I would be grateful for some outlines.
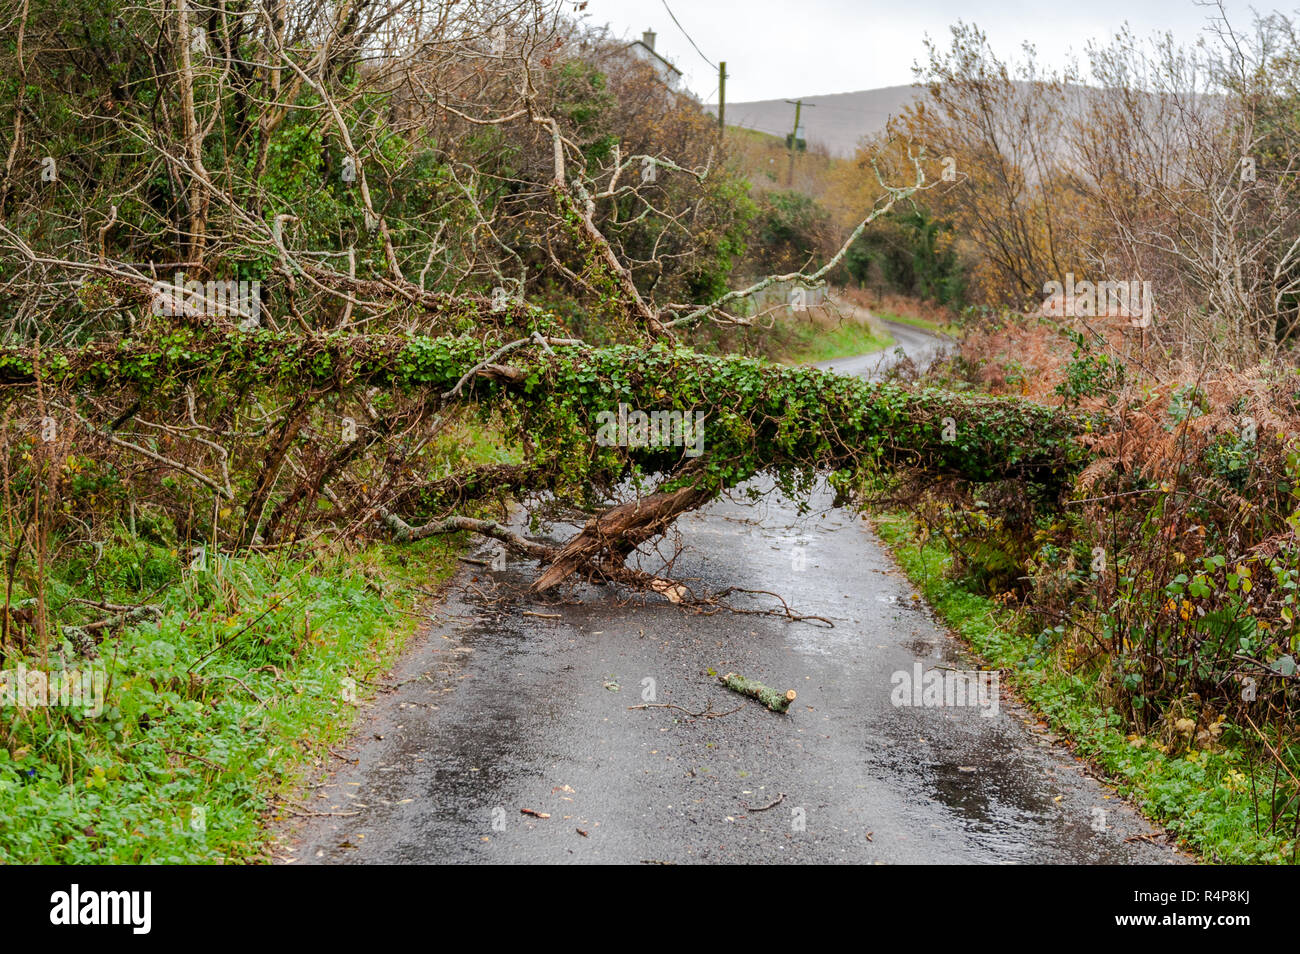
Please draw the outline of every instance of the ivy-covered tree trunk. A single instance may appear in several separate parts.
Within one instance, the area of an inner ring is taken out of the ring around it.
[[[0,385],[10,397],[40,387],[44,393],[110,398],[139,410],[173,401],[182,393],[255,397],[262,392],[311,394],[316,402],[363,401],[378,417],[367,424],[376,432],[392,430],[376,406],[376,394],[410,395],[442,414],[458,408],[492,408],[512,432],[504,436],[527,453],[524,464],[493,468],[474,479],[439,478],[382,499],[358,494],[359,519],[374,513],[404,540],[468,529],[501,540],[517,552],[548,565],[533,586],[546,591],[573,575],[645,586],[664,582],[624,564],[634,550],[665,532],[677,517],[760,473],[772,475],[782,490],[797,495],[826,473],[843,489],[875,469],[905,467],[975,482],[1016,478],[1055,488],[1079,466],[1084,455],[1074,438],[1090,423],[1081,417],[1021,400],[980,397],[859,380],[814,369],[777,367],[745,359],[712,357],[671,345],[599,348],[516,342],[503,361],[501,344],[460,337],[321,335],[179,329],[156,335],[53,351],[0,347]],[[472,512],[495,494],[545,489],[561,498],[599,500],[629,477],[645,488],[635,499],[601,510],[563,547],[523,537],[497,522],[478,519]],[[245,544],[262,511],[292,504],[293,491],[273,496],[276,464],[306,429],[302,414],[290,412],[276,428],[259,478],[233,503],[245,530],[230,541]],[[375,462],[323,442],[313,489],[358,464]],[[414,526],[394,505],[425,500],[440,508],[432,522]],[[188,474],[219,488],[218,476],[190,466]]]

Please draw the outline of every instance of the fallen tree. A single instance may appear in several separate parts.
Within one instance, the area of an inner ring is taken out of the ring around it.
[[[1037,407],[841,380],[828,374],[704,356],[681,344],[704,326],[753,325],[745,300],[776,285],[823,286],[872,224],[928,189],[924,151],[898,141],[870,161],[880,188],[827,259],[735,289],[732,280],[752,212],[723,136],[691,97],[665,94],[655,72],[553,0],[529,0],[506,9],[362,1],[341,21],[328,8],[289,4],[283,12],[205,21],[197,37],[186,5],[113,3],[10,11],[19,37],[58,37],[16,46],[14,116],[34,121],[25,100],[46,102],[37,126],[16,126],[0,188],[0,250],[7,290],[0,307],[0,479],[10,536],[7,589],[44,594],[48,539],[93,556],[106,539],[143,533],[166,550],[296,548],[387,535],[409,542],[448,533],[476,532],[544,565],[539,589],[576,576],[684,597],[681,586],[630,561],[682,515],[762,472],[797,494],[825,473],[846,493],[871,469],[910,466],[970,480],[1021,478],[1051,485],[1073,463],[1076,422]],[[552,505],[581,530],[561,544],[507,518],[506,498]],[[619,425],[611,439],[601,417],[675,419],[677,435]],[[89,13],[107,29],[80,29]]]
[[[173,328],[159,334],[96,342],[79,349],[0,348],[0,394],[5,403],[39,398],[58,423],[184,474],[230,501],[226,518],[214,518],[211,536],[234,547],[254,540],[260,527],[292,537],[281,511],[324,498],[353,527],[375,521],[401,541],[466,531],[489,537],[546,566],[533,586],[544,591],[573,576],[664,591],[664,580],[625,565],[632,552],[665,533],[677,518],[763,472],[790,494],[806,492],[820,474],[847,490],[865,473],[902,467],[972,482],[1015,479],[1057,489],[1084,461],[1075,437],[1091,426],[1089,419],[1022,400],[981,397],[843,377],[816,369],[776,367],[748,359],[712,357],[675,345],[595,347],[539,336],[505,344],[472,338],[341,334],[299,335],[282,332]],[[511,443],[526,450],[526,462],[430,480],[410,458],[377,465],[374,453],[357,453],[358,442],[374,441],[377,448],[403,428],[380,405],[393,396],[437,420],[464,409],[492,408]],[[487,500],[542,490],[595,513],[563,546],[532,538],[474,512]],[[186,402],[192,423],[219,452],[202,461],[170,459],[146,417]],[[224,469],[247,439],[243,408],[285,393],[299,396],[245,455],[249,476],[234,484]],[[601,433],[616,412],[644,423],[656,412],[699,423],[700,431]],[[285,492],[273,491],[292,449],[310,448],[317,471]],[[361,407],[351,438],[325,432],[319,408]],[[605,506],[612,489],[630,480],[636,498]],[[375,481],[376,466],[403,477]],[[194,393],[206,395],[203,408],[195,411]],[[417,512],[398,512],[399,501]]]

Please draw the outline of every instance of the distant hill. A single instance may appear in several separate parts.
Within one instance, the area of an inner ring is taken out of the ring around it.
[[[805,107],[800,117],[809,146],[821,142],[834,156],[851,157],[862,136],[879,132],[891,116],[897,115],[924,91],[909,85],[845,93],[803,97]],[[758,130],[784,138],[791,130],[795,107],[783,100],[726,103],[726,125]],[[716,103],[704,107],[716,115]]]

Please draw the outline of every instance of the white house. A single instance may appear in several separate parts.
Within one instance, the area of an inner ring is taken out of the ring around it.
[[[682,71],[655,50],[656,33],[650,29],[643,33],[642,39],[629,44],[629,48],[640,57],[654,66],[662,82],[671,90],[676,90],[677,86],[683,75]]]

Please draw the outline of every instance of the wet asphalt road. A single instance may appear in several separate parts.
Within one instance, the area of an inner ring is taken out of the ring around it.
[[[894,344],[881,352],[835,359],[821,363],[816,366],[847,375],[870,378],[883,371],[897,360],[897,349],[901,348],[908,357],[921,369],[928,365],[944,348],[944,340],[919,328],[904,323],[878,319],[878,323],[884,326],[894,339]]]
[[[279,860],[294,863],[681,863],[700,862],[1015,863],[1176,863],[1184,859],[1171,850],[1134,837],[1154,830],[1007,697],[994,695],[967,706],[894,705],[900,674],[974,668],[957,642],[935,623],[865,523],[817,493],[807,514],[774,493],[758,502],[720,501],[679,521],[683,551],[673,573],[697,588],[734,586],[780,593],[798,613],[825,616],[834,626],[762,615],[698,614],[661,600],[582,586],[546,603],[527,594],[532,564],[462,571],[424,634],[388,680],[401,685],[364,710],[349,758],[306,799],[315,812],[286,831]],[[799,694],[788,715],[777,715],[719,685],[712,673],[736,672]],[[772,596],[734,596],[733,605],[754,609],[778,606]],[[697,718],[674,708],[629,708],[649,700],[724,715]]]

